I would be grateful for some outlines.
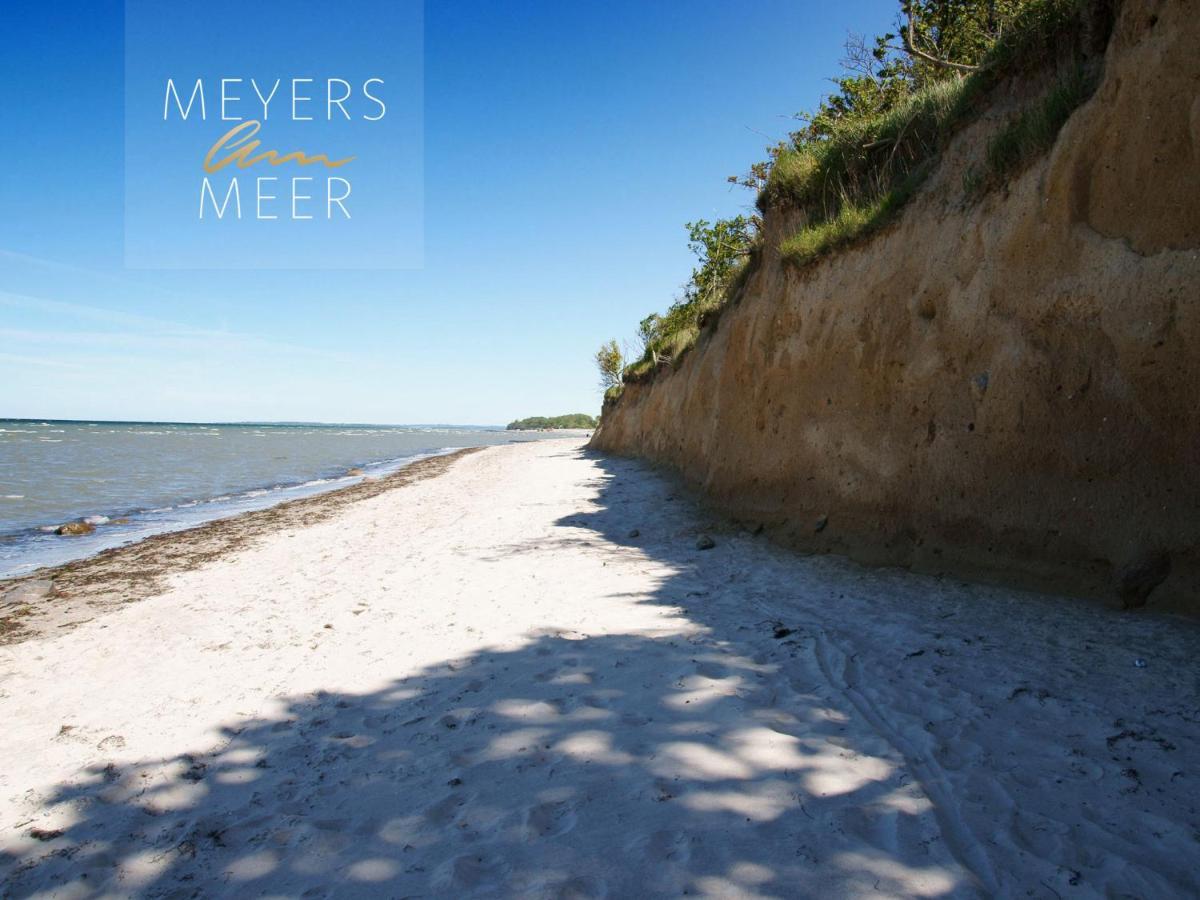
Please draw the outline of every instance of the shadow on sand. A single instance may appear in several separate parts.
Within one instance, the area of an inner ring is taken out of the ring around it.
[[[991,877],[967,847],[953,847],[954,822],[942,821],[896,750],[839,692],[816,636],[801,623],[789,629],[754,612],[757,585],[679,532],[680,513],[665,480],[620,477],[634,462],[596,458],[596,505],[559,520],[562,541],[632,555],[667,572],[654,592],[626,597],[626,602],[659,605],[658,629],[592,635],[547,631],[532,633],[518,650],[480,650],[365,693],[319,693],[281,699],[277,716],[226,723],[218,750],[90,769],[42,802],[71,824],[0,852],[6,896],[21,897],[54,887],[65,896],[432,896],[499,895],[572,897],[678,895],[746,896],[969,895],[987,891]],[[630,520],[643,522],[639,536],[630,537]]]

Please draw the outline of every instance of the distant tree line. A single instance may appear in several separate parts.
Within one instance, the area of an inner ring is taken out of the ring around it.
[[[594,429],[597,425],[597,420],[591,416],[583,413],[576,413],[551,417],[536,416],[514,421],[508,424],[507,430],[571,429]]]

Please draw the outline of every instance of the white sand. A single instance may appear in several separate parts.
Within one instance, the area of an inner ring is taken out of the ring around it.
[[[327,521],[268,536],[229,556],[169,577],[170,589],[58,634],[0,648],[0,867],[4,895],[339,896],[1033,896],[1197,896],[1200,870],[1200,628],[1184,620],[1112,613],[1075,603],[794,556],[747,535],[714,529],[715,549],[696,550],[696,533],[710,523],[667,482],[633,462],[588,457],[575,440],[496,447],[458,461],[447,474],[348,505]]]

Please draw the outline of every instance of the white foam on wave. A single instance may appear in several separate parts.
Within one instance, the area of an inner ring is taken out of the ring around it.
[[[136,489],[149,491],[156,483],[158,473],[141,469],[119,476],[98,473],[87,480],[97,488],[90,504],[84,496],[68,497],[60,519],[50,510],[42,522],[53,521],[52,526],[31,522],[24,526],[25,539],[12,540],[0,549],[0,577],[6,577],[24,568],[64,562],[147,537],[270,506],[299,497],[315,495],[360,483],[366,477],[385,477],[416,461],[461,449],[459,444],[372,460],[371,456],[388,447],[389,441],[372,440],[370,436],[397,433],[411,436],[396,443],[432,444],[436,439],[412,441],[413,434],[459,434],[461,429],[433,428],[362,428],[316,429],[274,428],[230,431],[213,428],[178,429],[158,427],[143,431],[127,428],[78,427],[49,429],[24,427],[0,429],[15,434],[2,436],[13,454],[23,452],[17,445],[23,442],[67,443],[89,445],[89,435],[143,433],[153,436],[176,435],[188,436],[233,434],[276,434],[293,439],[302,434],[319,435],[322,440],[336,433],[342,443],[341,453],[330,453],[332,458],[346,454],[332,465],[326,462],[322,476],[286,483],[277,483],[243,491],[235,490],[195,499],[205,489],[201,479],[190,485],[191,470],[182,471],[173,486],[170,479],[160,486],[168,490],[193,491],[192,498],[164,503],[160,493],[157,508],[148,503],[137,509],[124,504],[136,499],[114,492],[108,482],[122,483],[129,481]],[[277,463],[285,479],[291,466],[307,467],[318,462],[316,453],[277,455],[281,448],[262,448],[262,458],[294,461]],[[61,521],[85,521],[96,526],[95,532],[65,540],[54,535]],[[0,505],[9,500],[5,511],[20,510],[27,494],[0,495]],[[65,508],[81,501],[109,513],[80,516],[80,511]],[[44,459],[57,461],[66,450],[45,448]],[[141,451],[172,458],[174,450]],[[108,517],[117,515],[133,520],[117,525]],[[349,466],[363,469],[363,475],[346,475]],[[362,437],[368,439],[351,445],[344,437]]]

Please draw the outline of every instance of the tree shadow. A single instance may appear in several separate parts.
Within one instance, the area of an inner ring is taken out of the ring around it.
[[[847,740],[843,715],[815,693],[808,708],[783,709],[766,704],[768,663],[694,644],[684,635],[650,640],[619,635],[579,639],[547,633],[516,652],[479,653],[362,695],[325,693],[289,700],[281,716],[231,723],[220,751],[90,770],[49,800],[75,820],[31,854],[4,851],[8,895],[25,897],[51,886],[70,895],[211,896],[215,894],[457,896],[475,893],[568,897],[675,895],[818,896],[837,885],[908,895],[948,893],[958,880],[932,850],[922,867],[894,857],[892,840],[907,829],[936,847],[936,831],[913,821],[914,797],[887,759],[868,759]],[[724,707],[752,690],[764,695],[750,716]]]
[[[658,609],[658,617],[619,633],[533,632],[518,649],[481,649],[363,693],[325,692],[282,699],[277,716],[230,722],[217,750],[181,752],[172,758],[92,767],[45,799],[46,826],[0,852],[5,896],[22,897],[53,889],[65,896],[555,896],[840,896],[870,893],[905,896],[967,896],[991,891],[994,879],[955,823],[916,781],[890,736],[855,701],[845,669],[816,628],[773,621],[756,613],[755,597],[778,588],[736,568],[728,553],[698,551],[692,536],[706,524],[664,479],[624,478],[638,463],[596,457],[595,505],[556,522],[555,546],[633,555],[657,573],[656,589],[612,598]],[[546,547],[510,547],[500,558]],[[750,538],[717,534],[725,544]]]

